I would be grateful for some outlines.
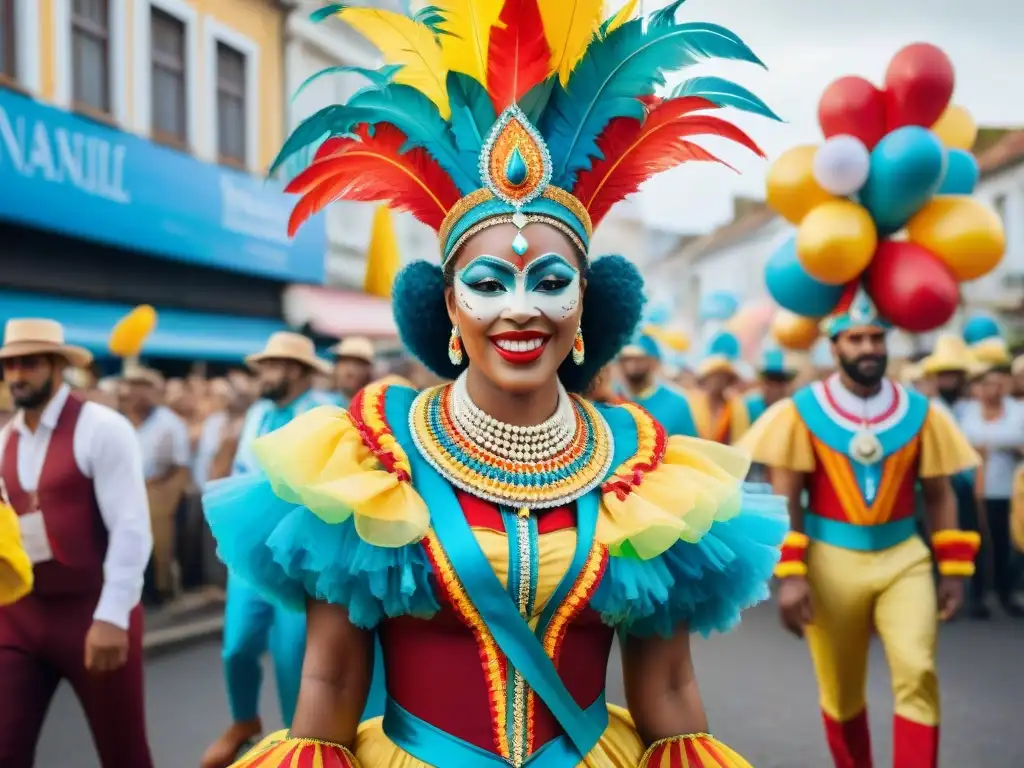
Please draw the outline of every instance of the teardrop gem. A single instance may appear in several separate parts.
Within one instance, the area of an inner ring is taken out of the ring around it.
[[[505,167],[505,175],[508,182],[514,187],[518,187],[524,184],[527,180],[529,176],[529,169],[523,156],[517,145],[508,157]]]
[[[512,243],[512,249],[517,255],[522,256],[526,253],[529,247],[528,242],[522,233],[523,232],[518,232]]]

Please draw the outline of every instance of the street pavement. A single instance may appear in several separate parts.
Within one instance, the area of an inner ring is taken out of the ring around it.
[[[697,669],[713,732],[745,756],[755,768],[828,768],[810,666],[803,645],[780,630],[773,606],[764,606],[748,614],[739,630],[727,636],[694,642]],[[1024,765],[1024,723],[1021,719],[1020,697],[1024,687],[1024,623],[999,618],[989,623],[958,622],[943,628],[939,654],[944,698],[943,765],[967,768],[1019,768]],[[219,644],[210,642],[154,659],[147,666],[147,715],[157,768],[194,768],[202,751],[226,725],[226,705],[220,670]],[[73,696],[65,688],[54,703],[41,742],[37,764],[49,768],[97,768],[88,732]],[[891,697],[881,648],[873,648],[869,694],[877,766],[891,765]],[[263,708],[268,726],[279,727],[270,675],[263,693]],[[623,703],[617,661],[609,673],[609,700]]]

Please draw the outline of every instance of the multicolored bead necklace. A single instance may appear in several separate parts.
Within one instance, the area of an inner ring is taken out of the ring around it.
[[[551,508],[571,503],[596,487],[607,475],[612,461],[613,445],[610,428],[592,403],[560,390],[558,407],[551,418],[539,425],[522,427],[499,422],[480,410],[468,396],[464,374],[455,383],[426,390],[417,397],[410,412],[411,432],[418,449],[427,461],[454,486],[492,503],[516,507],[522,510]]]

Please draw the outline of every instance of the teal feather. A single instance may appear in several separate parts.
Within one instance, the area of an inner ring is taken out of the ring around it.
[[[602,156],[597,144],[598,138],[612,120],[621,117],[642,120],[646,110],[639,98],[654,94],[656,88],[665,85],[665,73],[675,71],[707,58],[741,60],[763,65],[761,61],[736,35],[717,25],[701,23],[650,25],[645,32],[642,19],[635,19],[618,28],[602,39],[594,41],[574,71],[565,89],[556,89],[540,127],[553,157],[557,159],[552,183],[564,189],[572,189],[579,172],[591,166],[591,160]]]
[[[782,122],[781,118],[762,100],[744,87],[723,78],[707,76],[689,79],[678,85],[671,94],[671,98],[694,96],[706,99],[719,107],[731,107]]]
[[[558,85],[558,76],[552,76],[532,88],[520,99],[518,105],[523,112],[534,126],[538,126],[555,90]]]
[[[449,72],[446,85],[452,114],[450,119],[451,129],[463,164],[467,169],[473,169],[474,176],[480,184],[478,167],[480,154],[487,137],[497,118],[491,99],[486,89],[472,77],[459,73]]]
[[[330,105],[309,116],[298,125],[288,137],[272,163],[268,172],[272,176],[290,159],[314,146],[318,146],[326,137],[349,134],[360,121],[358,112],[347,105]]]
[[[343,10],[351,4],[339,3],[332,3],[310,13],[310,20],[315,23],[321,22]]]
[[[684,4],[687,0],[675,0],[663,8],[651,14],[649,19],[648,26],[651,27],[670,26],[675,24],[675,16],[680,6]]]
[[[400,65],[386,65],[376,69],[353,66],[332,66],[315,73],[307,78],[296,90],[292,97],[293,101],[310,84],[324,76],[342,74],[357,74],[365,77],[373,88],[383,88],[391,83],[395,74],[403,67]]]
[[[436,106],[429,98],[413,87],[395,84],[384,89],[363,91],[348,101],[348,108],[355,110],[357,124],[375,125],[379,123],[388,123],[403,133],[407,139],[400,151],[405,152],[415,147],[424,148],[451,178],[462,193],[467,194],[479,188],[478,155],[469,164],[464,154],[460,152],[448,123],[442,118]]]
[[[428,27],[437,36],[449,34],[443,30],[442,26],[446,19],[441,8],[431,5],[423,8],[414,14],[410,14],[415,21]]]

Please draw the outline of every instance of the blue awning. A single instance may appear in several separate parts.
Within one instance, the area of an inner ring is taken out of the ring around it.
[[[143,353],[145,357],[227,362],[240,362],[247,355],[259,351],[272,333],[287,329],[283,322],[275,320],[191,312],[181,310],[157,308],[158,314],[157,327],[144,346]],[[68,343],[86,347],[98,357],[109,357],[108,340],[114,325],[131,310],[131,306],[14,291],[0,291],[0,323],[12,318],[49,318],[63,323]]]

